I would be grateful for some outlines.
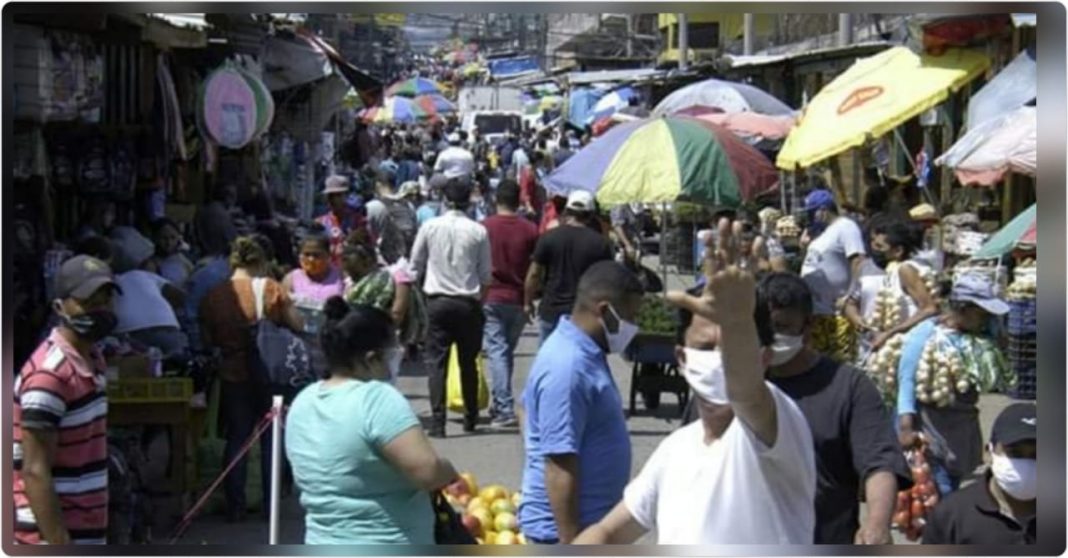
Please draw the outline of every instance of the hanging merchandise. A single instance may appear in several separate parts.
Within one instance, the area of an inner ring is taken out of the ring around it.
[[[263,137],[270,128],[274,118],[275,110],[275,104],[269,89],[266,86],[255,74],[248,70],[239,70],[242,75],[255,95],[256,107],[256,128],[254,139],[259,139]]]
[[[163,120],[162,131],[168,157],[172,154],[180,160],[186,160],[188,155],[186,150],[181,112],[174,81],[165,54],[160,54],[157,58],[157,76]]]
[[[100,194],[109,193],[111,184],[110,179],[111,166],[109,162],[107,143],[103,135],[95,134],[88,138],[79,150],[81,154],[78,162],[78,174],[77,179],[80,192],[84,194]]]
[[[132,198],[137,182],[137,170],[136,166],[137,156],[135,145],[129,138],[122,138],[113,142],[110,152],[110,172],[111,192],[116,199],[127,200]]]
[[[256,94],[243,73],[236,69],[229,63],[213,72],[205,79],[202,85],[197,105],[202,132],[219,145],[231,149],[241,149],[254,139],[258,130],[258,116]]]

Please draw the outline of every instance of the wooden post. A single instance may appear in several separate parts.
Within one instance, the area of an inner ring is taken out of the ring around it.
[[[1008,172],[1003,180],[1002,191],[1002,215],[1001,221],[1002,225],[1007,224],[1010,220],[1012,216],[1014,188],[1014,173]]]
[[[852,154],[852,195],[854,205],[859,208],[861,205],[861,159],[862,153],[859,148],[854,148]]]

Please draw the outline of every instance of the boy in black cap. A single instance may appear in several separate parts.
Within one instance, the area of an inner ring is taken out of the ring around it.
[[[106,364],[94,345],[115,330],[118,320],[112,309],[112,295],[122,293],[106,263],[82,254],[63,263],[56,277],[56,297],[52,307],[62,320],[23,366],[15,385],[15,404],[13,408],[15,539],[18,544],[104,544],[108,525]]]
[[[1037,419],[1036,406],[1028,403],[1016,403],[1003,410],[994,423],[987,451],[990,456],[990,467],[984,476],[973,484],[950,495],[938,505],[928,519],[923,538],[923,544],[960,544],[1005,545],[1034,544],[1036,535],[1036,515],[1037,478],[1036,471],[1036,439]]]

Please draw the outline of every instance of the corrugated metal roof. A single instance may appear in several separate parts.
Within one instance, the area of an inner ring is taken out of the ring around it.
[[[164,13],[150,13],[149,16],[166,21],[175,27],[188,28],[192,28],[200,30],[210,27],[205,18],[205,14],[201,13],[180,13],[176,14]]]
[[[636,81],[658,77],[666,72],[654,69],[627,69],[625,70],[611,70],[587,72],[577,72],[567,74],[566,78],[569,83],[574,84],[586,84],[602,82],[613,82]]]
[[[788,54],[754,55],[747,56],[739,55],[728,55],[723,58],[730,64],[730,68],[752,67],[766,65],[778,64],[786,61],[812,58],[846,56],[852,53],[864,53],[883,48],[889,48],[895,44],[888,41],[868,41],[847,45],[812,49]]]
[[[1019,27],[1037,27],[1037,14],[1031,13],[1013,13],[1011,15],[1014,26]]]

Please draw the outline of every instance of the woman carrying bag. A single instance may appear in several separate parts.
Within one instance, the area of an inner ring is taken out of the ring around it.
[[[298,395],[287,414],[285,445],[306,513],[305,544],[435,544],[435,517],[431,495],[459,478],[451,463],[437,455],[424,433],[418,419],[405,397],[388,383],[387,351],[396,341],[391,317],[377,308],[364,305],[349,306],[341,297],[328,299],[320,340],[330,373],[329,379],[311,384]]]

